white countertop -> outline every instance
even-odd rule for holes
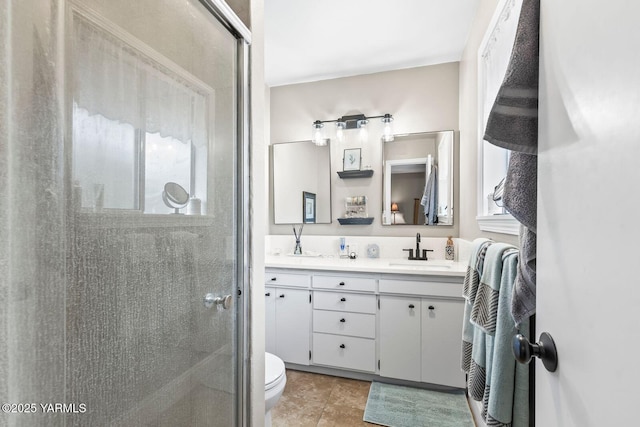
[[[282,255],[277,256],[267,255],[265,259],[265,267],[270,268],[303,269],[316,270],[373,273],[447,276],[464,277],[467,269],[467,263],[442,260],[410,261],[405,258],[360,258],[353,260],[334,257],[321,257]]]

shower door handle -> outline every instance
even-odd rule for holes
[[[204,298],[204,306],[209,309],[215,305],[221,305],[225,309],[230,309],[232,302],[232,296],[228,295],[221,297],[216,297],[211,293],[207,293]]]

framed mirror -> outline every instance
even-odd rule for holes
[[[383,206],[382,225],[453,225],[453,197],[454,179],[453,175],[454,131],[440,131],[395,135],[393,141],[383,143]]]
[[[298,141],[294,142],[279,143],[271,145],[271,170],[274,224],[296,224],[307,223],[326,224],[331,223],[330,156],[330,145],[319,146],[309,141]]]

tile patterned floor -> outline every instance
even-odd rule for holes
[[[375,426],[362,420],[371,382],[341,378],[298,371],[287,369],[287,383],[283,395],[272,411],[272,427],[299,427],[332,426],[343,427],[366,426]]]

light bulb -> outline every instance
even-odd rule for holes
[[[383,134],[382,138],[384,142],[390,142],[394,140],[394,138],[391,121],[392,122],[393,121],[393,117],[389,114],[385,114],[382,119],[383,124],[384,122]]]
[[[312,140],[315,144],[319,146],[326,145],[326,141],[324,137],[324,133],[323,131],[324,125],[321,121],[317,120],[313,123],[313,127]]]
[[[338,121],[336,124],[336,137],[339,143],[344,141],[344,130],[346,127],[346,123],[344,122]]]
[[[360,142],[366,143],[368,139],[368,132],[366,126],[368,122],[368,120],[364,119],[365,120],[360,120],[358,121],[359,135]]]

